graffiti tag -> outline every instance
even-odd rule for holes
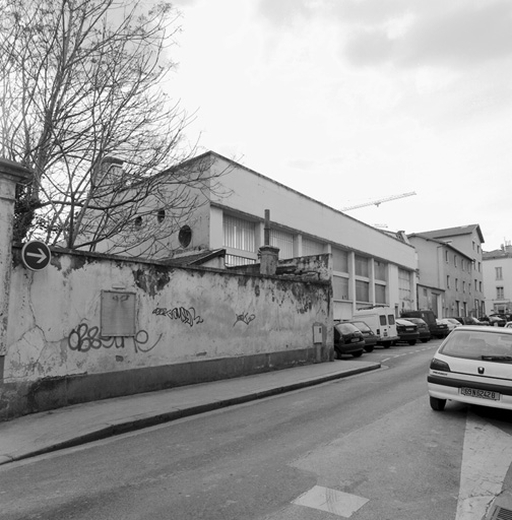
[[[104,337],[100,335],[99,327],[95,326],[91,327],[86,323],[82,323],[72,330],[68,337],[68,346],[72,351],[87,352],[92,349],[97,350],[103,348],[108,349],[114,347],[117,349],[125,348],[126,342],[133,341],[135,352],[149,352],[157,345],[161,338],[161,334],[153,345],[148,346],[149,338],[149,334],[144,330],[139,330],[134,337]]]
[[[234,324],[233,323],[233,327],[237,324],[235,323],[241,322],[245,323],[247,325],[257,317],[253,314],[249,315],[248,312],[237,315],[236,316],[236,320]]]
[[[191,327],[195,324],[199,324],[205,321],[198,315],[193,307],[187,309],[183,307],[176,307],[172,309],[162,308],[157,308],[153,310],[153,314],[161,316],[165,316],[173,320],[180,320]]]

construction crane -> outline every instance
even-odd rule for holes
[[[407,192],[409,193],[404,193],[373,201],[368,202],[353,206],[341,208],[341,211],[347,211],[364,207],[374,205],[378,207],[381,203],[390,201],[402,198],[411,196],[416,195],[416,192]]]

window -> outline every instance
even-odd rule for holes
[[[324,246],[322,243],[309,239],[303,238],[302,243],[302,255],[307,256],[323,254],[324,252]]]
[[[336,300],[349,300],[349,278],[333,275],[333,298]]]
[[[466,291],[466,283],[464,280],[462,283],[462,289],[465,294]]]
[[[388,277],[387,275],[388,271],[388,264],[383,262],[377,261],[374,262],[375,278],[378,280],[387,281]]]
[[[399,268],[398,271],[399,295],[399,297],[402,302],[407,301],[412,301],[412,293],[411,272],[404,269]],[[424,289],[424,293],[426,294],[426,289]]]
[[[292,234],[285,232],[281,230],[271,229],[270,232],[270,245],[276,247],[280,249],[279,254],[279,258],[293,258],[294,254],[293,246],[294,244],[294,237]]]
[[[355,267],[356,275],[368,278],[369,276],[369,265],[368,258],[356,255],[355,258]]]
[[[178,239],[180,243],[184,248],[188,247],[191,241],[192,237],[192,231],[191,229],[187,224],[180,229],[178,236]]]
[[[255,223],[227,215],[224,215],[223,221],[224,241],[224,245],[231,248],[251,252],[255,252]]]
[[[358,301],[365,302],[369,302],[369,283],[364,281],[358,280],[356,280],[356,300]]]
[[[461,259],[461,265],[462,271],[465,271],[465,260],[463,259]]]
[[[450,277],[448,274],[446,280],[446,286],[448,290],[450,287]]]
[[[387,302],[386,295],[386,286],[384,285],[376,284],[375,287],[375,300],[377,304],[384,304]]]
[[[480,253],[480,245],[477,244],[477,253]]]
[[[454,266],[457,267],[457,257],[458,256],[454,255]]]
[[[502,287],[497,287],[497,295],[496,299],[501,300],[505,299],[504,298],[504,288]]]
[[[480,280],[479,285],[479,291],[482,292],[482,283]]]
[[[482,271],[481,270],[481,264],[482,263],[478,262],[478,272]]]
[[[503,278],[502,271],[502,267],[497,267],[495,268],[496,276],[496,280],[502,280]]]
[[[449,263],[449,254],[447,250],[445,250],[445,262],[448,263]]]
[[[235,255],[226,254],[225,259],[225,265],[229,267],[235,266],[248,265],[249,265],[257,263],[256,260],[248,258]]]
[[[455,290],[458,291],[459,289],[458,280],[459,279],[455,278]]]
[[[338,249],[333,248],[332,252],[333,258],[333,270],[338,272],[349,273],[348,262],[348,252]]]

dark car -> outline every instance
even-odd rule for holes
[[[341,359],[342,354],[350,354],[354,357],[359,357],[364,353],[365,341],[362,333],[354,324],[343,322],[335,323],[334,328],[334,349],[336,358]]]
[[[438,323],[436,315],[430,310],[420,310],[418,311],[405,311],[401,313],[401,317],[407,320],[411,317],[420,318],[424,320],[428,324],[431,334],[431,336],[436,338],[441,339],[445,338],[451,332],[446,324]]]
[[[368,324],[363,321],[355,320],[351,320],[346,323],[350,323],[354,325],[362,332],[365,342],[365,346],[364,348],[365,352],[372,352],[379,339],[379,335],[378,337],[369,326]]]
[[[397,331],[399,338],[397,342],[406,342],[410,345],[415,345],[419,338],[419,334],[418,330],[417,325],[407,320],[398,318],[396,320]]]
[[[430,329],[427,323],[423,319],[411,317],[406,320],[417,325],[419,336],[419,340],[424,343],[430,340],[432,336],[431,335]]]

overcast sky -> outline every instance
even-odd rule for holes
[[[188,130],[190,140],[198,139],[202,151],[209,149],[233,159],[262,174],[337,209],[412,192],[416,195],[346,212],[364,222],[410,233],[470,224],[480,224],[485,240],[483,249],[490,252],[512,237],[512,0],[177,0],[183,30],[172,55],[180,64],[169,85],[169,94],[189,112],[197,111],[195,120]]]

